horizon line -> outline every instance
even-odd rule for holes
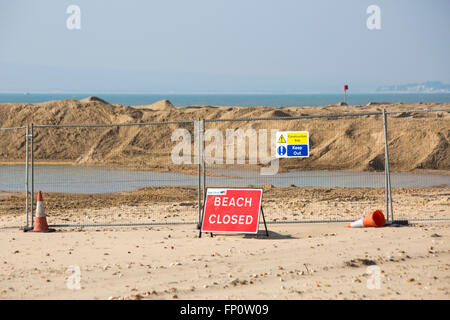
[[[310,95],[333,94],[342,94],[344,93],[335,91],[331,92],[322,92],[318,91],[306,92],[266,92],[251,91],[245,92],[236,92],[232,91],[226,92],[201,92],[203,91],[195,92],[175,92],[171,91],[163,92],[153,92],[131,91],[24,91],[0,91],[0,94],[19,94],[23,95],[42,94],[85,94],[89,95],[98,94],[132,94],[165,95],[256,95]],[[347,91],[347,95],[356,94],[450,94],[450,92],[409,92],[401,91],[397,92],[393,91],[382,92],[372,91],[359,91],[351,93]]]

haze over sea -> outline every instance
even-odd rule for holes
[[[97,96],[107,101],[112,104],[133,105],[147,105],[165,99],[170,100],[175,106],[180,107],[194,105],[231,106],[271,106],[275,107],[294,106],[320,106],[339,103],[344,100],[344,95],[335,93],[322,94],[318,93],[310,94],[283,94],[261,93],[205,94],[184,94],[162,93],[149,94],[139,93],[88,93],[0,93],[0,103],[37,103],[55,100],[70,99],[80,100],[89,96]],[[446,103],[450,102],[450,93],[354,93],[356,94],[347,93],[347,103],[350,105],[365,105],[370,102],[409,103]]]

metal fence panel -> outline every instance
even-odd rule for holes
[[[264,188],[263,205],[267,221],[272,223],[299,222],[353,221],[377,209],[385,210],[384,135],[381,113],[368,114],[291,117],[252,119],[206,120],[205,137],[205,155],[206,183],[207,187],[218,186],[256,186]],[[276,131],[308,131],[310,135],[310,158],[283,159],[275,160]]]
[[[390,219],[427,220],[450,220],[450,108],[429,110],[409,110],[350,114],[291,116],[278,111],[274,117],[247,119],[215,119],[159,122],[111,124],[36,125],[28,127],[0,128],[0,228],[16,227],[32,224],[36,190],[42,190],[50,226],[121,225],[199,223],[201,216],[201,204],[206,186],[241,187],[255,186],[264,188],[263,206],[266,218],[270,223],[302,222],[352,221],[380,208]],[[310,158],[275,160],[276,131],[308,131],[310,135]],[[387,202],[390,183],[392,207]]]
[[[403,219],[414,220],[435,220],[450,219],[450,148],[449,144],[450,138],[450,108],[445,109],[419,110],[410,110],[391,112],[387,112],[387,123],[389,155],[391,178],[393,209],[394,219],[399,220]]]
[[[175,223],[196,223],[198,216],[198,154],[177,152],[185,139],[190,149],[197,137],[195,133],[195,121],[179,121],[131,124],[105,125],[34,126],[34,162],[32,171],[34,178],[34,191],[42,190],[49,223],[54,226],[75,225],[81,226],[92,225],[129,225]],[[190,160],[183,163],[177,163],[180,154]]]
[[[13,128],[0,128],[0,228],[21,227],[26,224],[26,206],[27,202],[26,191],[26,152],[27,148],[26,139],[26,127],[17,127]]]

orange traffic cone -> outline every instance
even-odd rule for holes
[[[37,197],[36,213],[33,231],[36,232],[47,232],[54,231],[53,229],[49,229],[48,226],[46,218],[45,209],[42,194],[42,193],[39,189]]]
[[[363,218],[359,219],[352,223],[348,225],[347,224],[347,228],[369,227],[381,227],[385,225],[385,219],[384,215],[380,210],[376,210]]]

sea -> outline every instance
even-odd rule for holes
[[[174,106],[179,107],[198,105],[225,106],[266,106],[277,107],[300,106],[320,106],[334,104],[344,101],[344,94],[333,93],[283,94],[255,93],[211,94],[184,94],[162,93],[155,94],[139,93],[87,93],[0,93],[0,103],[37,103],[55,100],[70,99],[80,100],[89,96],[96,96],[112,104],[130,105],[130,106],[151,104],[158,101],[166,99],[170,101]],[[347,105],[365,105],[371,102],[406,103],[450,103],[450,93],[359,93],[351,94],[347,93]]]

